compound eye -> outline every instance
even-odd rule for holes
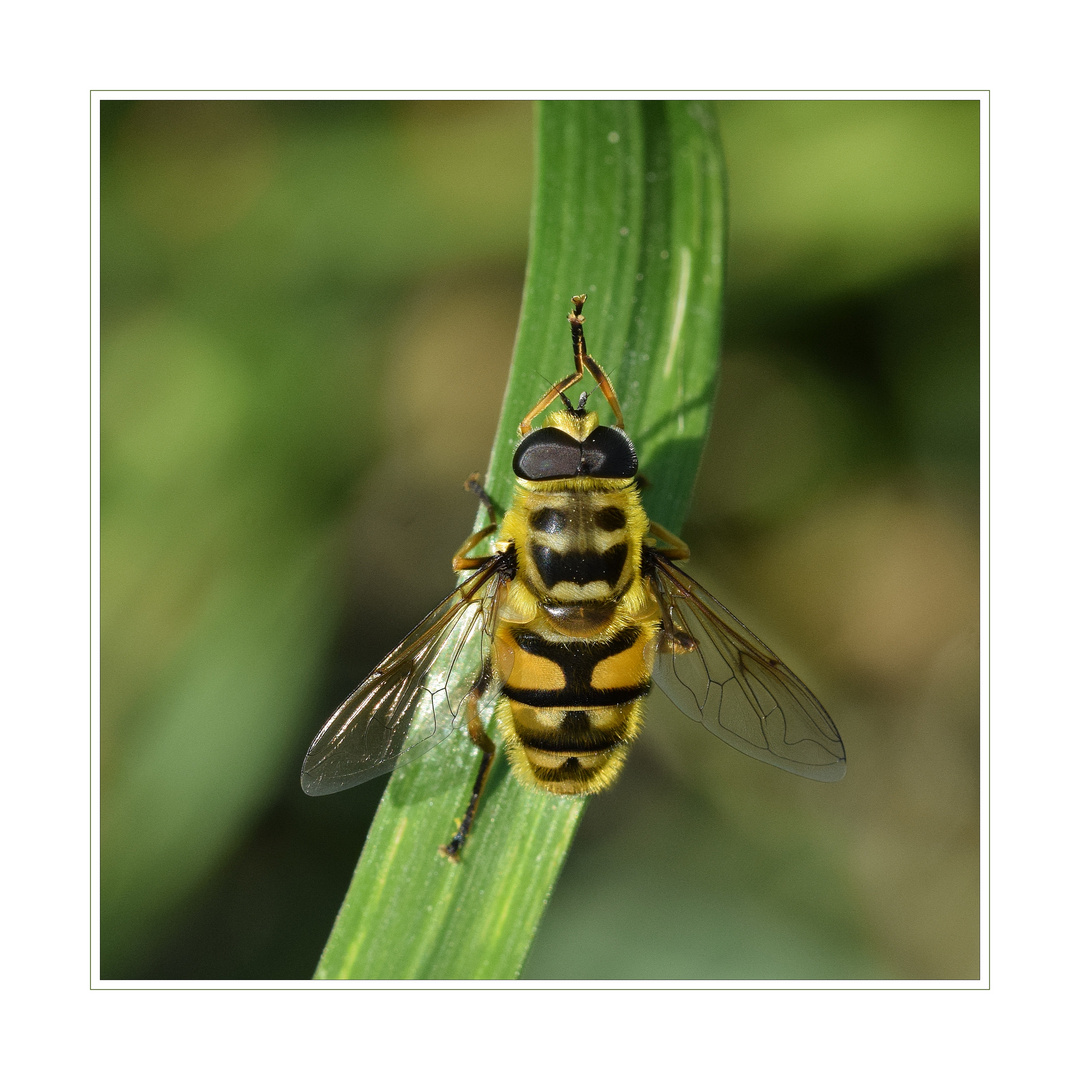
[[[630,439],[622,429],[602,426],[596,428],[582,444],[582,470],[586,475],[604,478],[631,478],[637,474],[638,461],[635,449]]]
[[[527,435],[517,447],[513,460],[514,474],[523,479],[535,481],[568,478],[580,474],[582,464],[582,444],[561,430],[554,428],[542,428]]]

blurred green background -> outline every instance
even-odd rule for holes
[[[307,742],[340,700],[453,584],[449,561],[477,510],[461,481],[487,463],[513,343],[525,264],[531,178],[532,107],[527,102],[106,101],[101,104],[101,974],[103,978],[309,979],[362,846],[383,782],[317,801],[300,794],[298,770]],[[979,974],[979,104],[971,101],[717,102],[729,170],[731,230],[724,354],[716,416],[685,535],[694,553],[688,568],[779,651],[827,704],[849,747],[849,774],[839,785],[818,785],[742,758],[653,696],[648,727],[617,786],[592,802],[523,974],[528,978],[976,978]],[[569,352],[537,374],[537,387],[565,373]],[[620,358],[598,356],[618,386]]]

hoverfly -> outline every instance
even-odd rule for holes
[[[645,697],[655,683],[689,717],[747,755],[813,779],[833,781],[845,774],[845,752],[838,732],[820,702],[769,648],[675,563],[690,556],[687,544],[647,517],[641,503],[637,456],[609,377],[585,349],[581,294],[569,315],[575,370],[548,390],[521,422],[513,466],[517,489],[500,525],[494,505],[474,475],[467,485],[486,505],[490,523],[466,539],[452,560],[454,572],[473,571],[378,666],[325,723],[307,752],[301,786],[311,796],[350,788],[425,753],[447,737],[464,711],[469,736],[482,752],[480,768],[461,825],[441,852],[456,862],[465,843],[496,749],[482,721],[481,707],[491,702],[515,778],[558,796],[596,794],[614,781],[642,724]],[[602,426],[583,393],[576,408],[564,394],[589,371],[615,415],[614,427]],[[564,405],[534,431],[531,424],[558,396]],[[478,638],[481,657],[466,671],[467,642]],[[496,533],[491,555],[469,554]],[[430,676],[433,663],[441,658],[443,675]]]

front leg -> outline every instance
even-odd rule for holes
[[[452,570],[459,572],[475,569],[484,564],[492,556],[469,556],[469,552],[478,544],[493,533],[497,529],[496,509],[493,501],[482,485],[479,473],[473,473],[465,483],[465,488],[477,496],[486,508],[489,516],[489,525],[471,535],[456,552],[452,560]]]
[[[690,554],[690,549],[684,541],[657,523],[649,521],[649,533],[658,540],[667,546],[662,549],[658,549],[658,553],[670,560],[683,560],[688,558]]]

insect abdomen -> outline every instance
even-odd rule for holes
[[[540,786],[552,794],[583,795],[596,793],[610,785],[623,767],[628,746],[641,726],[642,702],[638,699],[621,705],[592,709],[531,708],[504,696],[499,705],[499,721],[510,762],[519,780],[527,784]]]
[[[627,747],[640,729],[643,697],[649,692],[657,632],[655,623],[647,622],[590,640],[547,636],[521,625],[504,625],[497,631],[497,653],[503,677],[498,717],[512,766],[519,779],[557,794],[592,794],[608,786],[621,770]]]

